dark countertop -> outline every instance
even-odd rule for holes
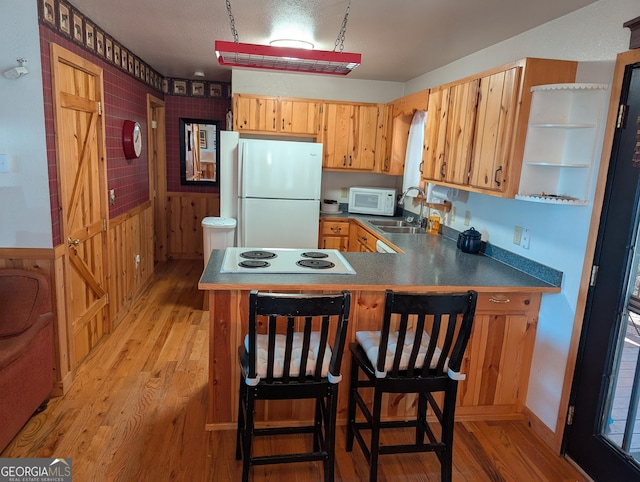
[[[560,288],[488,256],[464,253],[457,249],[455,240],[441,235],[423,234],[385,234],[365,221],[381,217],[347,214],[332,215],[322,217],[357,219],[381,237],[402,249],[405,253],[371,253],[347,252],[341,253],[356,271],[355,275],[306,274],[239,274],[219,273],[224,251],[214,249],[199,283],[199,290],[296,289],[334,290],[343,288],[352,290],[381,291],[387,289],[428,292],[433,291],[458,291],[462,289],[473,289],[479,292],[507,291],[512,292],[559,292]]]

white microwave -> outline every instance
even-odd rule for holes
[[[396,190],[391,188],[359,187],[350,187],[349,191],[348,210],[349,213],[356,213],[377,215],[394,216],[396,205]]]

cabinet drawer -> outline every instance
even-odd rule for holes
[[[479,293],[476,308],[476,312],[502,313],[511,312],[515,313],[528,311],[534,308],[537,312],[537,304],[539,303],[540,295],[531,293],[521,293],[495,292],[493,293]]]
[[[341,236],[347,236],[349,233],[349,221],[322,221],[322,235]]]
[[[377,237],[367,230],[357,225],[356,230],[356,236],[358,241],[369,248],[372,251],[376,251],[376,245]]]

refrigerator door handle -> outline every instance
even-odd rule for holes
[[[240,143],[241,149],[240,155],[238,161],[238,196],[244,197],[245,173],[245,161],[247,158],[248,152],[248,143]]]

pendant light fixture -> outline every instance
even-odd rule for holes
[[[345,52],[343,50],[350,5],[350,0],[333,51],[319,50],[294,47],[240,43],[235,25],[235,20],[232,14],[230,0],[226,0],[227,8],[234,42],[216,40],[215,45],[216,54],[219,64],[224,66],[299,72],[300,73],[314,73],[338,75],[347,75],[361,63],[361,54]]]

